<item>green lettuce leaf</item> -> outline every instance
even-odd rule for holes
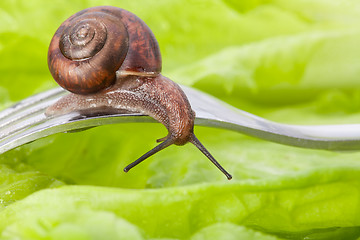
[[[0,239],[105,239],[160,239],[360,239],[360,152],[332,152],[296,148],[272,143],[224,130],[196,127],[196,135],[217,159],[235,177],[229,182],[194,146],[172,147],[157,154],[125,175],[122,168],[154,146],[155,140],[166,135],[166,129],[158,124],[142,124],[136,123],[104,126],[77,133],[59,134],[42,139],[0,155]],[[0,109],[25,97],[56,86],[47,68],[46,57],[48,44],[57,27],[70,15],[84,8],[99,5],[114,5],[134,12],[148,24],[158,39],[162,54],[164,74],[179,83],[192,86],[209,93],[242,109],[279,122],[303,124],[358,123],[360,119],[360,67],[359,28],[360,18],[358,1],[288,0],[237,1],[233,0],[166,0],[152,1],[94,0],[74,1],[10,0],[0,2]]]

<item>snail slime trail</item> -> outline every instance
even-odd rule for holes
[[[120,8],[107,6],[100,6],[83,10],[73,15],[60,26],[51,40],[48,53],[48,63],[51,74],[57,83],[63,88],[71,92],[46,110],[46,115],[51,116],[64,114],[74,111],[78,111],[91,113],[100,109],[105,109],[111,112],[121,111],[136,112],[148,115],[164,125],[168,131],[167,136],[157,140],[160,144],[124,168],[125,173],[149,157],[173,144],[178,145],[183,145],[189,142],[195,145],[229,180],[233,177],[222,167],[194,135],[194,123],[195,115],[185,94],[177,84],[160,74],[162,66],[159,47],[156,39],[152,32],[142,20],[132,13]]]

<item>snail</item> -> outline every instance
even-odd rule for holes
[[[183,145],[189,142],[195,145],[229,180],[233,177],[222,167],[196,137],[194,133],[194,123],[195,115],[185,94],[177,84],[161,74],[161,57],[158,43],[154,35],[147,25],[134,14],[123,9],[109,6],[100,6],[83,10],[73,15],[58,28],[51,41],[48,52],[48,63],[50,72],[57,83],[71,93],[63,97],[47,109],[45,115],[54,116],[76,111],[93,111],[97,110],[135,112],[148,115],[164,125],[168,131],[167,136],[157,140],[160,144],[124,168],[125,173],[154,154],[172,145]]]

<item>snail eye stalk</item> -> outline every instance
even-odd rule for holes
[[[145,160],[156,153],[168,147],[174,143],[173,139],[169,138],[163,142],[158,145],[154,148],[146,153],[138,159],[130,164],[124,168],[124,172],[127,172],[131,169]]]
[[[232,179],[232,175],[227,172],[216,160],[210,153],[202,144],[196,137],[193,133],[193,135],[190,141],[190,142],[198,148],[213,164],[226,176],[228,180],[230,180]]]

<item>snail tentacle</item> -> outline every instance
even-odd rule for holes
[[[164,141],[155,147],[151,150],[146,153],[135,161],[130,164],[124,168],[124,172],[127,172],[134,167],[156,153],[168,147],[173,144],[174,144],[174,139],[173,139],[169,137]]]

